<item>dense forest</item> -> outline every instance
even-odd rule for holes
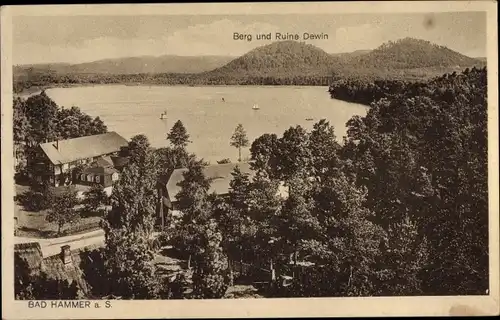
[[[330,54],[312,45],[294,41],[282,41],[259,47],[231,61],[228,57],[205,57],[195,58],[166,56],[162,58],[140,57],[98,61],[90,63],[75,65],[15,66],[14,71],[14,92],[20,92],[32,87],[39,88],[83,84],[105,84],[110,83],[133,84],[168,85],[313,85],[327,86],[338,80],[351,81],[359,79],[370,82],[378,80],[422,81],[444,73],[449,73],[467,68],[484,66],[486,62],[464,56],[445,47],[439,46],[423,40],[406,38],[397,41],[387,43],[374,50],[340,54]]]
[[[457,93],[457,89],[448,84],[449,79],[454,79],[459,82],[464,82],[468,80],[468,73],[474,74],[480,70],[474,67],[472,69],[466,68],[463,73],[459,73],[455,72],[436,77],[424,83],[423,82],[407,81],[394,79],[388,80],[372,80],[368,78],[364,78],[337,80],[330,84],[329,91],[332,98],[368,105],[382,98],[396,96],[401,94],[416,95],[424,94],[434,96],[440,95],[446,97],[447,101],[451,101],[453,96]]]

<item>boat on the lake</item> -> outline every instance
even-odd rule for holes
[[[161,112],[160,119],[162,120],[167,118],[167,111],[165,110],[162,114]]]
[[[261,108],[256,104],[254,104],[252,108],[254,110],[258,110]]]

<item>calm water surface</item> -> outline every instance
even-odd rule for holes
[[[230,146],[230,138],[239,122],[243,125],[250,141],[265,133],[276,133],[279,137],[290,126],[300,125],[310,130],[314,123],[324,118],[334,126],[338,140],[341,141],[346,132],[345,124],[354,115],[365,115],[367,110],[365,106],[331,99],[327,91],[327,87],[313,87],[281,86],[277,87],[241,86],[214,86],[200,87],[178,86],[140,86],[107,85],[90,87],[56,88],[46,90],[47,94],[60,106],[68,107],[77,106],[90,115],[101,117],[110,131],[115,131],[128,139],[137,134],[145,134],[149,139],[153,147],[168,146],[166,135],[175,122],[180,119],[186,127],[192,142],[187,149],[213,163],[225,157],[235,161],[238,155],[237,149]],[[159,115],[166,110],[168,119],[161,120]],[[249,157],[249,149],[242,150],[243,157]],[[259,110],[251,109],[254,104],[260,106]]]

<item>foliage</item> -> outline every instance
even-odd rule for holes
[[[154,255],[149,239],[142,233],[138,232],[134,232],[126,228],[111,228],[107,224],[105,227],[105,241],[106,245],[104,250],[105,262],[105,268],[110,286],[111,294],[126,299],[152,299],[158,296],[159,288],[156,277],[154,276],[155,268],[153,263]]]
[[[139,165],[145,164],[146,160],[150,155],[151,147],[148,139],[144,134],[140,134],[131,138],[128,145],[128,149],[129,162]]]
[[[58,234],[60,234],[62,229],[64,225],[74,222],[79,219],[79,215],[75,208],[78,203],[77,194],[76,190],[72,187],[65,187],[61,192],[57,193],[54,198],[54,201],[48,213],[47,218],[48,221],[57,223],[58,227]]]
[[[148,236],[152,234],[156,217],[156,175],[152,168],[146,165],[132,163],[123,169],[120,179],[114,186],[113,192],[111,196],[111,202],[112,208],[107,217],[107,221],[111,228],[118,229],[124,228],[132,233],[136,232]]]
[[[226,292],[231,279],[227,271],[228,263],[225,255],[221,246],[222,236],[217,229],[217,224],[213,221],[209,221],[204,227],[199,235],[200,249],[195,255],[195,269],[192,277],[193,285],[193,296],[198,298],[211,299],[222,298]]]
[[[27,116],[26,111],[26,102],[19,98],[15,98],[13,104],[13,138],[15,143],[24,143],[26,140],[31,129],[31,125]]]
[[[95,212],[102,206],[109,204],[109,198],[105,191],[103,185],[96,183],[91,186],[89,190],[84,193],[84,199],[82,202],[86,211]]]
[[[208,191],[210,186],[210,182],[205,176],[203,172],[203,165],[201,161],[190,162],[187,171],[183,173],[184,178],[179,184],[180,190],[176,197],[178,209],[183,214],[180,222],[173,236],[173,241],[179,249],[184,251],[190,256],[195,254],[199,251],[198,237],[204,224],[208,221],[211,211],[211,202],[209,198]]]
[[[488,220],[486,82],[486,70],[472,69],[459,74],[449,74],[417,86],[411,86],[401,94],[373,103],[366,117],[352,119],[348,124],[348,137],[342,156],[351,160],[360,185],[366,186],[368,190],[367,204],[376,214],[377,219],[388,233],[388,246],[393,247],[387,257],[386,265],[392,264],[396,273],[386,273],[394,284],[387,292],[419,292],[418,285],[425,294],[483,294],[488,287]],[[406,263],[404,272],[397,266],[403,259]],[[404,280],[397,278],[397,274],[404,274]],[[405,282],[406,290],[400,287]]]
[[[99,117],[93,119],[88,115],[84,113],[77,107],[74,106],[68,109],[63,107],[57,114],[57,123],[58,137],[61,139],[67,139],[85,136],[107,133],[107,128]]]
[[[123,168],[120,179],[115,185],[111,198],[112,207],[102,225],[105,231],[106,246],[104,252],[104,265],[109,283],[109,289],[111,294],[127,299],[153,299],[158,297],[161,289],[155,276],[154,255],[156,249],[154,240],[152,236],[156,217],[157,199],[156,195],[157,177],[156,159],[146,137],[141,134],[132,138],[129,144],[128,150],[131,159],[128,165]]]
[[[35,299],[34,292],[34,288],[35,284],[33,281],[32,272],[29,267],[28,263],[17,254],[14,254],[14,277],[15,275],[14,283],[14,287],[15,299],[24,300],[28,300]]]
[[[25,107],[26,115],[30,123],[29,140],[40,143],[57,140],[59,133],[57,129],[57,117],[59,109],[55,102],[50,99],[46,94],[44,90],[38,95],[30,96],[25,102]]]
[[[266,172],[267,175],[272,178],[278,178],[279,162],[280,157],[279,155],[278,142],[278,138],[276,134],[264,134],[259,137],[253,141],[250,149],[251,155],[251,161],[250,163],[253,170],[260,172]]]
[[[54,202],[55,194],[55,188],[47,183],[42,184],[38,184],[34,185],[32,189],[22,194],[16,196],[16,200],[28,211],[32,211],[37,212],[43,210],[49,209]]]
[[[105,263],[104,248],[92,249],[87,249],[80,251],[80,263],[79,267],[82,271],[84,281],[87,283],[92,297],[103,297],[111,294],[110,283]]]
[[[235,147],[238,149],[239,153],[238,161],[241,162],[241,148],[246,147],[248,146],[249,142],[247,137],[246,132],[243,127],[242,124],[238,124],[231,138],[231,140],[230,145]]]

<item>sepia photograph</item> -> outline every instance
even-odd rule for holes
[[[413,12],[404,2],[382,3],[379,9],[359,3],[284,3],[132,5],[54,6],[52,11],[40,6],[2,7],[2,264],[12,271],[2,273],[4,296],[17,306],[7,319],[25,315],[25,319],[53,312],[55,317],[88,315],[119,318],[154,311],[134,303],[161,303],[165,317],[188,315],[196,305],[201,315],[227,315],[252,316],[252,304],[303,306],[308,302],[342,306],[344,299],[355,309],[341,314],[356,315],[356,299],[391,298],[368,315],[387,312],[401,299],[478,298],[443,312],[461,315],[498,314],[498,91],[496,2],[450,2],[443,10],[437,10],[439,2],[415,5]],[[224,302],[225,310],[207,306],[205,314],[197,301]],[[122,305],[136,310],[126,314]],[[482,310],[478,301],[489,301]]]

